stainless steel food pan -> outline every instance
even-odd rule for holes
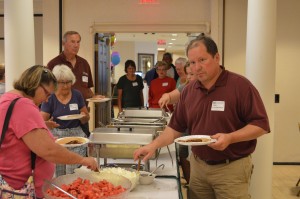
[[[124,128],[118,130],[117,128],[96,128],[91,134],[89,140],[90,138],[90,143],[97,144],[124,144],[131,145],[129,144],[136,145],[146,145],[148,144],[157,137],[158,133],[155,129],[151,129],[135,128],[130,131],[130,129]]]
[[[129,118],[122,118],[112,119],[112,123],[122,123],[129,124],[127,123],[146,124],[156,124],[165,125],[166,123],[166,119],[164,117],[158,118],[135,118],[131,117]]]
[[[158,118],[165,117],[164,113],[162,109],[124,109],[120,117],[126,117],[126,118],[130,117],[139,118]]]

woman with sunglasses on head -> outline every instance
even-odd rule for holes
[[[54,163],[65,164],[79,164],[84,165],[93,170],[97,170],[97,164],[94,158],[81,156],[68,150],[60,145],[55,143],[53,136],[47,127],[41,115],[38,107],[42,102],[47,101],[49,96],[55,89],[57,81],[55,77],[49,70],[42,66],[36,65],[25,70],[20,77],[14,84],[14,90],[9,91],[2,95],[0,99],[0,131],[1,135],[0,158],[0,198],[15,198],[17,190],[22,190],[31,195],[22,198],[33,198],[32,194],[35,192],[25,186],[29,177],[33,175],[34,179],[34,187],[37,198],[43,198],[42,187],[44,179],[52,179],[54,172]],[[16,102],[13,109],[6,129],[3,130],[4,122],[7,115],[9,106],[16,98],[20,98]],[[8,193],[7,190],[15,190],[14,193]]]
[[[55,92],[49,98],[46,102],[42,103],[41,110],[41,114],[45,121],[49,121],[48,126],[54,136],[58,138],[69,137],[87,137],[80,125],[85,124],[89,121],[90,117],[82,95],[78,90],[72,89],[72,85],[74,84],[76,80],[75,76],[72,71],[68,66],[64,65],[56,65],[52,71],[57,80],[57,88]],[[56,176],[74,173],[74,169],[78,168],[81,165],[71,165],[57,164],[56,167]],[[85,156],[87,152],[86,150],[86,146],[80,146],[69,148],[70,150],[83,156]],[[62,116],[73,115],[76,114],[80,114],[81,118],[77,119],[67,120],[60,120],[59,117]]]

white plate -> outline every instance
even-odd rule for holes
[[[85,100],[88,100],[86,101],[95,102],[105,102],[111,100],[111,98],[90,98]]]
[[[55,141],[57,143],[63,146],[68,148],[71,147],[75,147],[82,146],[88,143],[89,141],[89,139],[82,137],[63,137],[65,138],[60,138]],[[79,144],[67,144],[68,142],[75,141],[75,140],[79,142],[81,143]]]
[[[177,143],[183,145],[192,146],[207,145],[211,143],[213,143],[217,141],[216,139],[211,139],[210,136],[206,135],[192,135],[190,136],[185,136],[177,138],[174,141]],[[209,139],[209,141],[203,142],[183,142],[190,139],[194,139],[196,138],[202,138]]]
[[[75,114],[71,115],[66,115],[58,117],[57,118],[61,120],[72,120],[79,119],[83,117],[85,117],[81,114]]]

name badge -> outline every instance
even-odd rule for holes
[[[74,110],[78,110],[78,104],[69,104],[69,107],[71,111]]]
[[[88,82],[88,76],[82,76],[82,81],[84,82]]]
[[[223,101],[213,101],[212,104],[211,111],[224,111],[225,109],[225,102]]]
[[[168,82],[165,82],[163,83],[162,84],[163,87],[168,86]]]
[[[137,82],[133,82],[132,85],[132,86],[136,87],[134,86],[138,86],[138,83]]]

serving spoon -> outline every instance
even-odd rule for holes
[[[141,164],[141,161],[142,157],[140,155],[138,162],[137,168],[137,172],[139,172]]]
[[[61,191],[65,194],[74,199],[78,199],[66,191],[61,188],[57,185],[52,182],[48,181],[49,180],[44,179],[44,183],[45,182],[56,188]]]
[[[149,172],[148,176],[152,176],[153,173],[154,175],[154,173],[158,168],[162,167],[162,171],[163,170],[165,166],[166,165],[163,164],[159,165],[157,168],[156,166],[156,170],[155,168],[150,174]]]

